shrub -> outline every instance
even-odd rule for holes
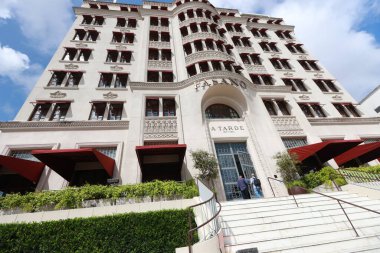
[[[378,165],[376,166],[359,167],[355,168],[348,168],[344,170],[347,170],[357,171],[369,173],[380,174],[380,165]]]
[[[300,180],[295,180],[291,182],[286,184],[287,188],[289,189],[293,187],[294,186],[299,186],[304,188],[308,188],[306,184],[302,181]]]
[[[286,184],[293,181],[299,179],[300,169],[300,163],[298,160],[297,156],[294,154],[290,154],[286,151],[281,153],[277,153],[274,157],[276,159],[276,163],[278,167],[278,171]]]
[[[151,253],[168,252],[175,252],[175,248],[186,246],[187,242],[187,234],[189,229],[188,222],[188,218],[189,210],[171,210],[164,211],[141,213],[131,213],[127,214],[92,218],[86,218],[47,222],[41,223],[17,224],[12,224],[0,225],[0,233],[1,237],[0,246],[0,252],[99,252],[123,252],[134,253],[147,252]]]
[[[81,208],[83,200],[104,199],[116,199],[125,197],[139,199],[146,197],[154,198],[163,197],[167,199],[186,198],[192,198],[198,195],[198,190],[193,180],[185,183],[180,183],[172,181],[154,181],[154,182],[132,185],[112,186],[92,185],[88,185],[78,188],[69,187],[63,190],[57,191],[31,192],[24,195],[18,194],[9,194],[4,197],[0,198],[0,209],[6,210],[11,209],[20,208],[27,212],[39,211],[46,207],[52,207],[56,209],[75,208]]]

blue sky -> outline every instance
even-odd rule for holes
[[[240,9],[241,12],[256,13],[263,13],[284,18],[286,23],[296,25],[296,35],[304,43],[306,47],[350,92],[358,101],[362,98],[380,83],[380,0],[235,0],[210,0],[216,6]],[[0,98],[0,121],[12,120],[21,106],[40,75],[49,62],[59,43],[65,35],[74,18],[72,8],[81,4],[82,0],[32,0],[30,7],[25,0],[0,0],[0,85],[1,89]],[[123,0],[122,2],[137,4],[141,4],[141,0]],[[172,2],[169,0],[161,2]]]

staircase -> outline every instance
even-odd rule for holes
[[[352,253],[356,252],[367,253],[380,253],[380,215],[343,203],[342,205],[353,223],[360,237],[357,237],[337,201],[315,194],[297,195],[298,208],[292,197],[283,197],[266,199],[234,201],[222,203],[221,219],[223,228],[226,253],[233,253],[244,249],[257,248],[259,253],[302,253],[311,253],[315,252],[322,253]],[[380,211],[380,201],[371,199],[346,192],[336,192],[327,194],[373,210]]]

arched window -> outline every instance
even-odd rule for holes
[[[240,118],[239,114],[232,108],[226,105],[222,104],[215,104],[208,107],[205,112],[206,112],[206,118],[211,119],[231,119]]]

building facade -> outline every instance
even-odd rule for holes
[[[378,115],[380,112],[380,101],[379,103],[380,95],[380,85],[373,90],[364,98],[360,101],[360,105],[369,111],[373,112],[374,110]]]
[[[187,180],[196,176],[190,152],[201,149],[214,153],[218,159],[220,172],[216,183],[220,198],[230,200],[242,197],[235,186],[239,173],[249,177],[253,174],[262,180],[264,196],[273,196],[265,178],[277,174],[274,155],[289,148],[329,140],[380,139],[379,117],[364,112],[342,85],[313,57],[295,36],[294,27],[286,24],[281,18],[252,14],[242,14],[238,10],[218,8],[206,0],[178,0],[171,3],[144,2],[142,6],[98,1],[84,1],[81,7],[74,7],[76,19],[13,122],[0,122],[0,150],[2,157],[1,180],[4,192],[55,189],[87,183],[102,183],[131,184],[159,179]],[[286,194],[283,186],[275,186],[275,192]],[[39,168],[32,173],[28,168]]]

